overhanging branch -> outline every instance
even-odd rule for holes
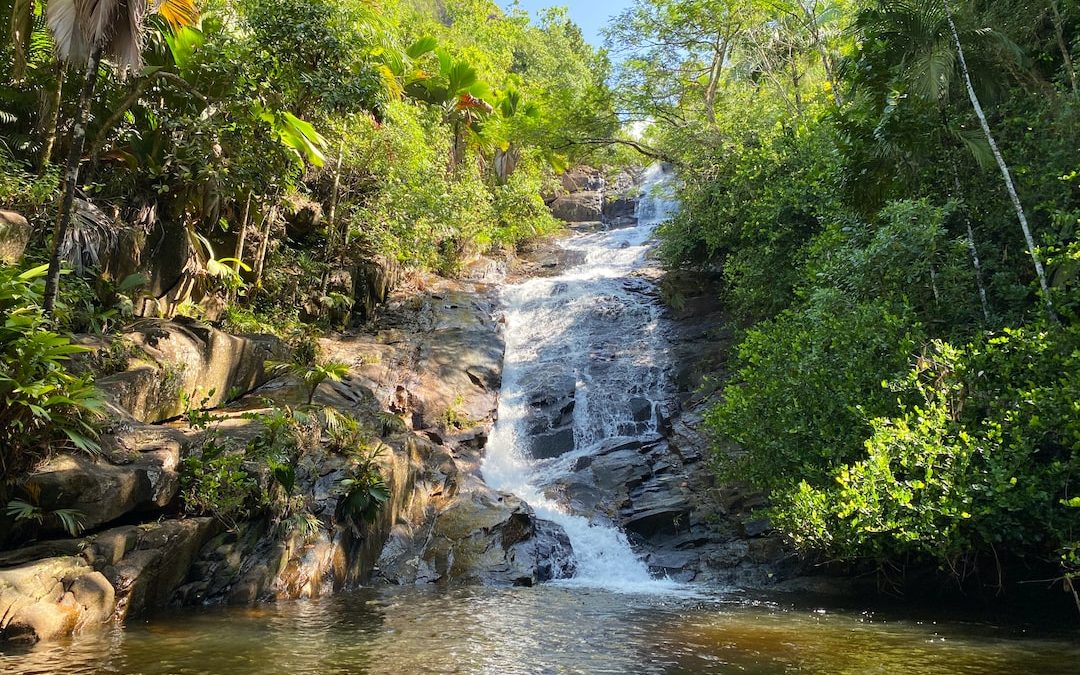
[[[678,163],[675,159],[661,151],[650,147],[636,141],[616,138],[570,138],[553,148],[559,150],[575,146],[598,146],[621,145],[629,147],[646,157],[657,160],[674,164]]]

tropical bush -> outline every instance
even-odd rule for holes
[[[45,265],[22,271],[12,266],[0,266],[0,466],[5,484],[19,480],[33,467],[60,449],[69,448],[89,452],[96,451],[94,423],[102,408],[102,402],[89,376],[73,375],[67,367],[70,356],[87,350],[66,337],[50,330],[41,308]]]

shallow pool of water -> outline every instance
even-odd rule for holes
[[[202,608],[156,616],[151,620],[0,655],[0,672],[16,674],[43,673],[221,673],[232,675],[275,673],[348,674],[373,673],[781,673],[1080,673],[1080,631],[1072,626],[1028,628],[978,622],[885,615],[858,610],[840,611],[781,600],[763,601],[735,595],[705,597],[681,594],[637,595],[550,585],[533,588],[415,589],[364,590],[315,601],[288,602],[251,609]]]

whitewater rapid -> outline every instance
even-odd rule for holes
[[[573,578],[555,582],[625,592],[662,592],[678,586],[669,580],[652,578],[645,563],[636,556],[623,532],[609,522],[575,514],[545,495],[543,489],[571,471],[575,462],[613,439],[653,438],[657,432],[655,408],[665,397],[667,345],[663,329],[663,316],[650,282],[633,275],[646,261],[655,228],[672,214],[676,206],[669,193],[673,178],[658,165],[647,170],[640,183],[642,192],[635,226],[575,234],[559,244],[582,255],[583,261],[558,276],[532,279],[503,288],[506,350],[498,420],[489,442],[482,470],[486,482],[493,488],[519,496],[534,508],[538,517],[555,522],[564,528],[573,547],[576,569]],[[573,378],[573,450],[553,459],[533,459],[528,427],[529,407],[537,395],[536,384],[548,381],[553,371]],[[654,411],[649,422],[641,422],[641,401],[647,401]],[[630,401],[638,401],[637,415]]]

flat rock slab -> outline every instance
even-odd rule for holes
[[[38,490],[40,502],[56,508],[70,508],[80,511],[79,524],[84,530],[94,529],[133,512],[159,509],[168,505],[175,497],[179,488],[179,463],[186,441],[183,435],[172,429],[137,424],[102,437],[103,455],[95,457],[80,453],[55,456],[28,478],[28,484]]]

